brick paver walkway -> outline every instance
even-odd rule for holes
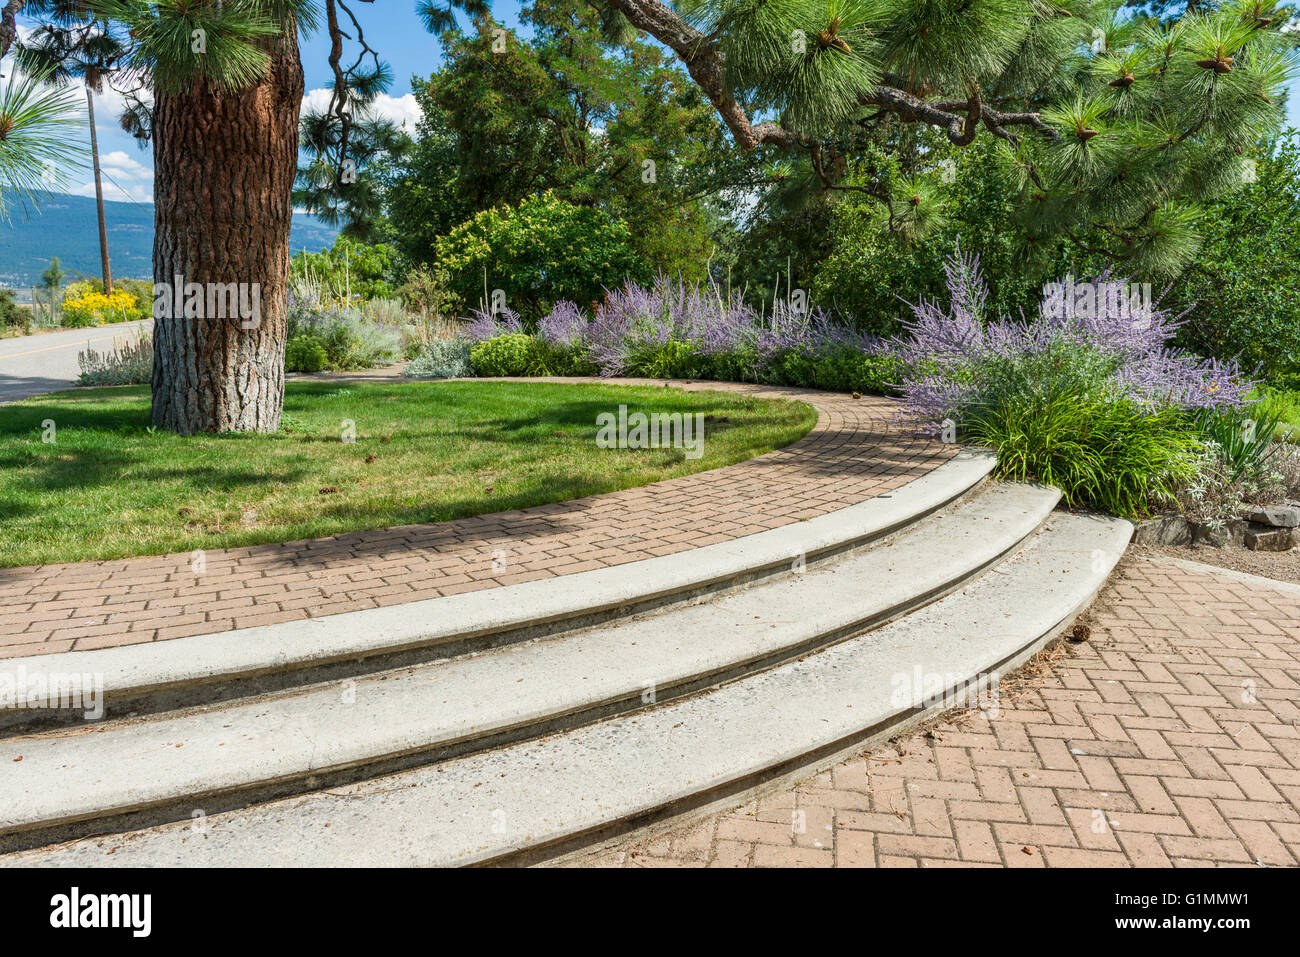
[[[895,405],[887,399],[744,385],[674,382],[677,387],[791,397],[817,407],[820,419],[810,434],[793,445],[737,465],[630,490],[545,506],[432,525],[416,525],[283,544],[207,551],[203,575],[192,573],[189,553],[114,561],[0,569],[0,658],[146,642],[287,621],[425,599],[626,563],[745,536],[855,504],[908,483],[947,460],[956,450],[897,424]],[[629,384],[659,384],[649,380],[612,380]]]
[[[663,835],[567,863],[588,866],[1118,866],[1297,865],[1300,857],[1300,586],[1253,581],[1207,566],[1130,557],[1088,614],[1091,639],[1045,652],[1014,680],[1003,680],[999,714],[989,719],[977,712],[952,712],[936,725],[745,806]]]

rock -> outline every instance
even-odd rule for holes
[[[1247,518],[1254,522],[1278,528],[1294,528],[1300,526],[1300,507],[1292,505],[1278,505],[1256,508],[1247,513]]]
[[[1210,547],[1221,548],[1230,545],[1242,546],[1249,523],[1244,520],[1236,519],[1224,523],[1216,527],[1199,524],[1195,525],[1195,543]]]
[[[1245,532],[1244,543],[1247,548],[1254,550],[1280,552],[1289,550],[1292,546],[1292,530],[1288,528],[1276,528],[1264,525],[1253,525]]]
[[[1139,545],[1158,545],[1165,546],[1188,545],[1193,539],[1193,526],[1182,517],[1177,515],[1166,515],[1142,523],[1135,529],[1132,542]]]

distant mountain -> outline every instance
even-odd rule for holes
[[[93,198],[51,193],[46,201],[27,215],[20,209],[11,210],[11,222],[0,221],[0,287],[28,292],[55,255],[64,269],[98,277],[101,273],[96,211]],[[111,268],[115,277],[148,279],[152,277],[153,205],[127,202],[105,202]],[[308,215],[295,213],[290,238],[291,252],[332,246],[338,231]]]

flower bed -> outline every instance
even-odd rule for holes
[[[1035,317],[989,319],[984,315],[986,294],[977,259],[959,254],[947,263],[948,303],[918,302],[903,332],[885,346],[902,364],[900,389],[904,405],[938,433],[997,449],[999,475],[1018,480],[1040,480],[1060,487],[1067,502],[1135,518],[1168,507],[1216,527],[1244,512],[1249,505],[1282,501],[1300,491],[1300,469],[1293,446],[1273,442],[1280,437],[1277,415],[1264,415],[1248,397],[1255,385],[1234,363],[1205,359],[1172,347],[1179,321],[1158,305],[1135,309],[1122,297],[1099,294],[1130,283],[1104,275],[1086,283],[1061,283],[1096,293],[1077,308],[1061,309],[1059,296],[1046,295]]]
[[[888,395],[900,366],[884,349],[884,343],[835,323],[819,309],[803,313],[780,301],[765,315],[712,285],[687,285],[661,276],[649,288],[630,282],[610,293],[589,318],[574,302],[558,302],[530,335],[516,312],[506,309],[494,314],[476,310],[461,334],[470,345],[470,363],[475,376],[600,375],[754,382]]]

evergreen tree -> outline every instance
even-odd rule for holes
[[[917,239],[942,220],[943,186],[938,169],[926,175],[845,182],[855,133],[888,122],[933,127],[954,147],[966,147],[980,135],[1000,139],[1002,161],[1013,174],[1026,255],[1037,256],[1062,236],[1077,248],[1123,264],[1124,269],[1154,276],[1174,275],[1192,260],[1200,243],[1195,227],[1199,205],[1243,184],[1244,153],[1281,127],[1283,87],[1296,74],[1292,43],[1278,31],[1289,16],[1267,0],[1241,0],[1163,24],[1090,0],[685,0],[673,7],[656,0],[593,0],[615,18],[654,36],[676,52],[715,106],[740,147],[778,147],[810,163],[825,190],[852,190],[874,197],[888,213],[889,227]]]

